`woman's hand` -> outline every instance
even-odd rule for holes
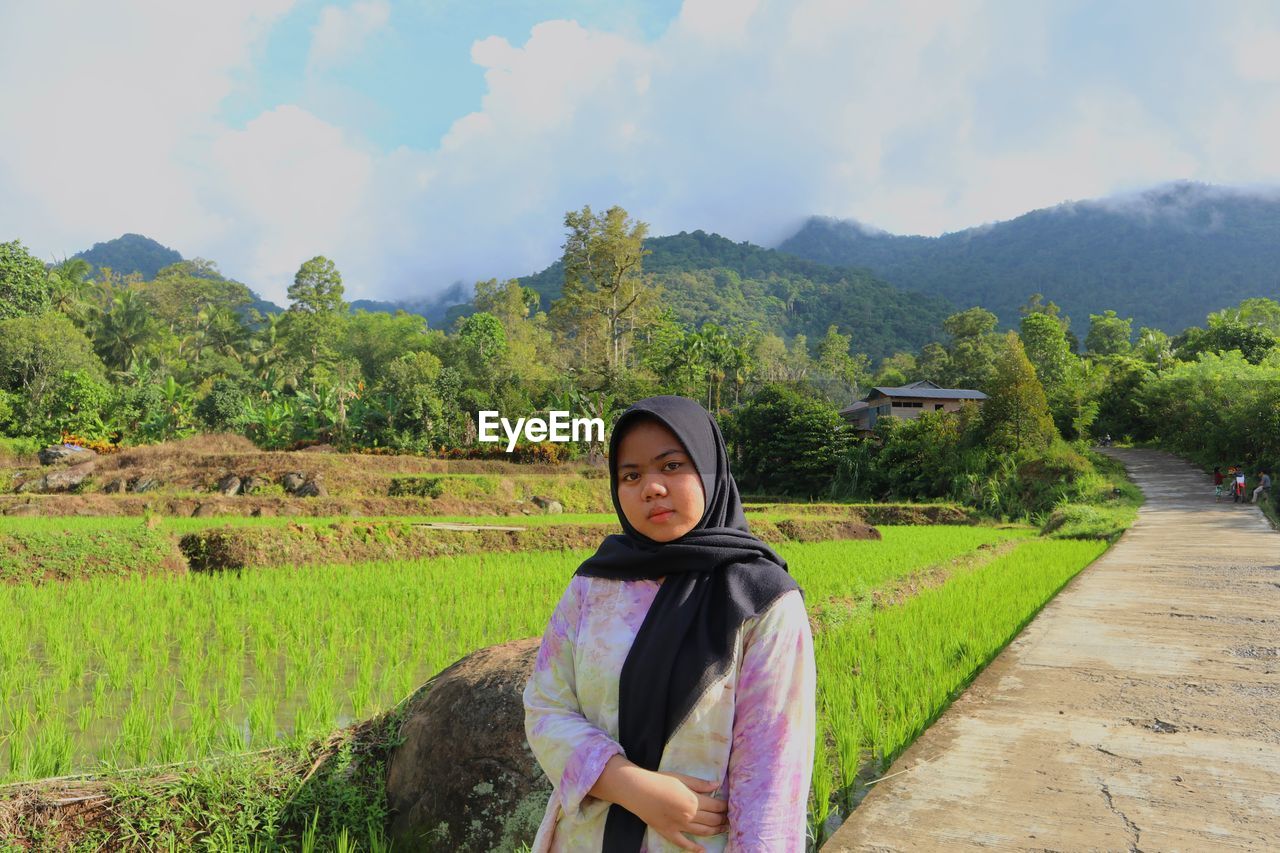
[[[648,771],[631,762],[621,755],[615,755],[609,761],[590,794],[628,809],[670,842],[685,850],[704,851],[703,847],[687,838],[683,834],[712,836],[728,831],[727,802],[709,796],[718,787],[718,783],[668,771],[658,772]]]
[[[653,792],[648,802],[652,807],[652,814],[636,813],[647,824],[669,841],[687,850],[702,851],[702,846],[685,838],[683,833],[701,836],[713,836],[727,831],[727,802],[709,796],[718,787],[717,783],[667,771],[653,772]],[[644,808],[645,803],[636,803]]]

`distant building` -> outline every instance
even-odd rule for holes
[[[868,432],[874,429],[879,418],[888,416],[913,419],[926,411],[938,411],[955,412],[967,401],[980,405],[988,396],[978,390],[962,389],[946,389],[926,380],[899,387],[875,387],[861,400],[844,409],[840,413],[858,432]]]

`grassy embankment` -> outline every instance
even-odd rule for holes
[[[56,775],[106,762],[108,767],[205,758],[204,764],[150,787],[117,775],[107,785],[115,811],[80,840],[117,844],[128,826],[146,826],[147,844],[296,844],[309,814],[321,813],[320,835],[333,841],[344,827],[363,840],[375,836],[385,813],[377,767],[393,728],[359,728],[316,742],[337,725],[391,707],[428,676],[475,647],[539,633],[581,552],[438,558],[438,560],[169,578],[103,578],[79,583],[0,587],[0,609],[25,615],[0,637],[0,707],[11,708],[0,727],[9,732],[0,768],[10,779]],[[815,770],[812,825],[820,827],[831,807],[844,808],[854,798],[859,775],[892,759],[1058,588],[1103,549],[1103,543],[1031,540],[1029,531],[938,527],[885,529],[883,542],[790,543],[781,548],[807,592],[817,643],[822,741]],[[299,785],[322,742],[338,756],[337,769]],[[217,761],[209,758],[261,748],[268,751]],[[4,831],[39,833],[30,822]]]

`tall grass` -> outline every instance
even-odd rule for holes
[[[304,740],[392,706],[434,674],[474,648],[540,633],[573,571],[587,551],[462,556],[432,560],[250,571],[241,574],[106,578],[40,586],[0,586],[0,742],[0,781],[30,779],[92,768],[174,762]],[[1026,532],[957,527],[883,528],[884,540],[793,544],[781,547],[814,610],[830,604],[832,613],[854,612],[872,590],[896,578]]]
[[[1038,539],[1022,543],[1012,552],[952,576],[946,584],[925,590],[894,607],[871,611],[866,618],[847,621],[815,635],[820,727],[813,780],[815,799],[810,825],[819,842],[832,806],[846,815],[864,788],[857,780],[860,773],[881,773],[943,710],[996,653],[1000,651],[1062,586],[1105,550],[1106,542]]]

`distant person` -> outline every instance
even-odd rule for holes
[[[1271,485],[1271,479],[1266,469],[1259,471],[1259,484],[1253,492],[1251,502],[1258,503],[1260,496],[1269,496]]]
[[[1220,466],[1215,466],[1213,470],[1213,478],[1215,489],[1215,502],[1219,502],[1223,494],[1225,478]]]
[[[1236,470],[1233,493],[1233,503],[1245,502],[1246,476],[1242,465],[1236,466]]]

